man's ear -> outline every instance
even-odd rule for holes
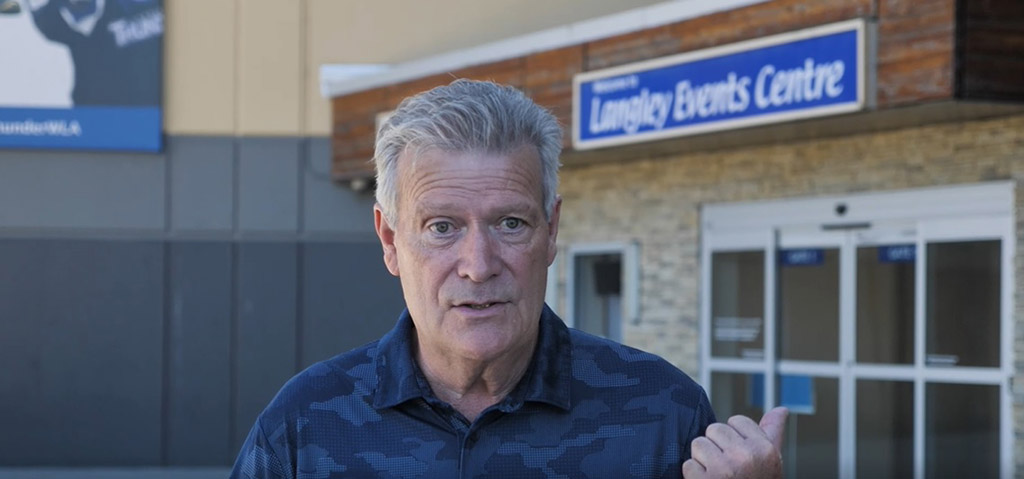
[[[556,241],[557,237],[562,199],[560,195],[556,195],[555,203],[548,221],[548,245],[547,264],[550,266],[554,261],[557,251]]]
[[[395,242],[395,230],[388,222],[379,204],[374,204],[374,220],[376,233],[382,245],[384,262],[389,272],[395,276],[399,276],[399,272]]]

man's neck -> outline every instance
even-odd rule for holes
[[[478,361],[446,355],[441,352],[431,351],[421,347],[417,347],[417,361],[436,396],[451,405],[469,421],[474,421],[484,410],[501,401],[514,389],[529,367],[537,341],[535,337],[533,341],[492,361]]]

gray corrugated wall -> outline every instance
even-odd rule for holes
[[[170,137],[162,155],[0,151],[0,365],[0,466],[113,466],[146,465],[197,466],[230,464],[255,417],[287,378],[310,364],[374,339],[390,328],[403,306],[398,281],[386,272],[372,229],[372,199],[330,182],[328,139]]]

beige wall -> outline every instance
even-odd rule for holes
[[[405,0],[356,1],[352,0],[166,0],[167,26],[165,56],[165,130],[170,134],[215,135],[328,136],[330,128],[330,104],[319,92],[319,68],[320,64],[401,62],[657,3],[663,0],[432,0],[428,2]]]

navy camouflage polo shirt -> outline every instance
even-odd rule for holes
[[[690,442],[716,420],[703,389],[683,372],[656,356],[566,327],[547,306],[540,317],[538,344],[530,367],[514,390],[501,402],[488,408],[474,421],[469,421],[446,403],[436,398],[412,356],[413,324],[407,311],[402,314],[395,328],[378,341],[314,365],[290,380],[260,415],[244,443],[232,473],[232,478],[574,478],[680,478],[681,463],[690,456]]]

